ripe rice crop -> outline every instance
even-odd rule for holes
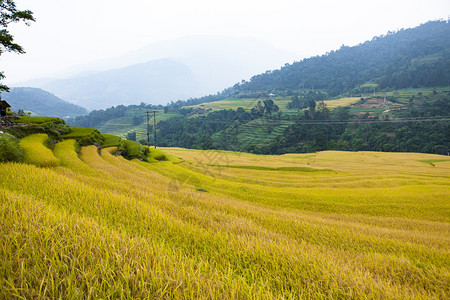
[[[61,162],[61,167],[49,169],[27,164],[3,163],[0,167],[0,298],[166,298],[189,299],[209,298],[226,299],[372,298],[383,299],[447,299],[450,295],[450,159],[438,155],[361,152],[355,153],[330,151],[317,153],[268,156],[221,151],[203,151],[171,148],[162,150],[185,161],[177,163],[154,160],[150,163],[114,156],[115,148],[98,150],[95,146],[83,147],[79,155],[75,151],[73,139],[56,145],[54,152]]]
[[[32,134],[34,135],[27,136],[21,139],[20,145],[23,150],[23,162],[33,164],[43,167],[54,167],[59,165],[59,161],[53,154],[51,150],[44,146],[44,144],[49,138],[47,134]]]

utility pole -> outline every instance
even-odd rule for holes
[[[154,125],[153,129],[154,133],[154,147],[156,150],[156,112],[158,112],[154,110],[153,113],[154,115],[153,119],[154,117]]]
[[[156,150],[156,113],[159,111],[155,111],[149,111],[144,112],[147,114],[147,140],[149,147],[150,145],[150,138],[149,121],[149,114],[152,112],[153,112],[154,125],[153,129],[154,133],[154,147]]]
[[[150,145],[150,139],[149,135],[150,137],[149,124],[149,113],[151,112],[147,111],[145,112],[147,115],[147,140],[149,147]]]

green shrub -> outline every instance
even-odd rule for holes
[[[158,149],[150,148],[146,148],[149,149],[149,153],[148,156],[149,160],[165,161],[168,160],[165,153],[162,151]]]
[[[22,161],[23,155],[22,150],[20,147],[19,143],[19,139],[18,139],[12,135],[7,133],[2,133],[4,134],[0,134],[0,162],[14,161],[18,162]]]
[[[145,147],[149,150],[148,151],[147,157],[149,162],[166,161],[170,161],[175,164],[177,164],[182,162],[184,161],[180,158],[174,155],[163,152],[162,150],[148,147]]]
[[[141,146],[138,142],[136,142],[128,140],[121,140],[121,141],[118,147],[118,152],[124,157],[128,159],[133,159],[137,158],[144,161],[148,161],[147,156],[149,152],[148,147]]]

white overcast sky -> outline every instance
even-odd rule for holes
[[[15,24],[9,27],[17,42],[23,46],[27,53],[22,55],[10,54],[3,54],[0,61],[0,70],[4,70],[7,77],[6,83],[24,80],[49,74],[71,66],[114,56],[160,41],[190,35],[217,35],[237,37],[252,37],[269,43],[281,49],[298,54],[299,59],[337,49],[343,44],[352,46],[393,30],[414,27],[429,20],[443,19],[447,20],[450,14],[450,0],[270,0],[126,0],[15,0],[18,9],[31,9],[37,21],[29,27],[22,24]]]

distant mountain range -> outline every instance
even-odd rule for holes
[[[170,59],[159,59],[144,63],[137,64],[121,68],[72,78],[53,81],[44,85],[43,88],[53,92],[64,99],[68,99],[89,109],[96,109],[114,106],[122,104],[128,104],[144,102],[149,103],[161,102],[166,103],[173,99],[186,99],[197,93],[200,84],[194,73],[185,65]]]
[[[275,48],[268,44],[253,39],[210,36],[190,36],[182,38],[160,42],[113,59],[109,59],[78,66],[65,71],[65,75],[55,79],[43,78],[21,83],[20,85],[37,87],[47,90],[64,99],[90,109],[98,109],[120,104],[128,105],[143,102],[154,104],[164,104],[172,101],[183,100],[217,92],[229,86],[269,69],[278,68],[287,62],[294,61],[298,56]]]
[[[11,106],[12,111],[17,112],[20,108],[27,112],[31,112],[33,116],[43,116],[58,117],[66,119],[86,114],[89,112],[84,108],[79,106],[65,101],[48,92],[38,88],[20,87],[22,88],[11,88],[10,93],[2,93],[2,99],[7,101]]]

